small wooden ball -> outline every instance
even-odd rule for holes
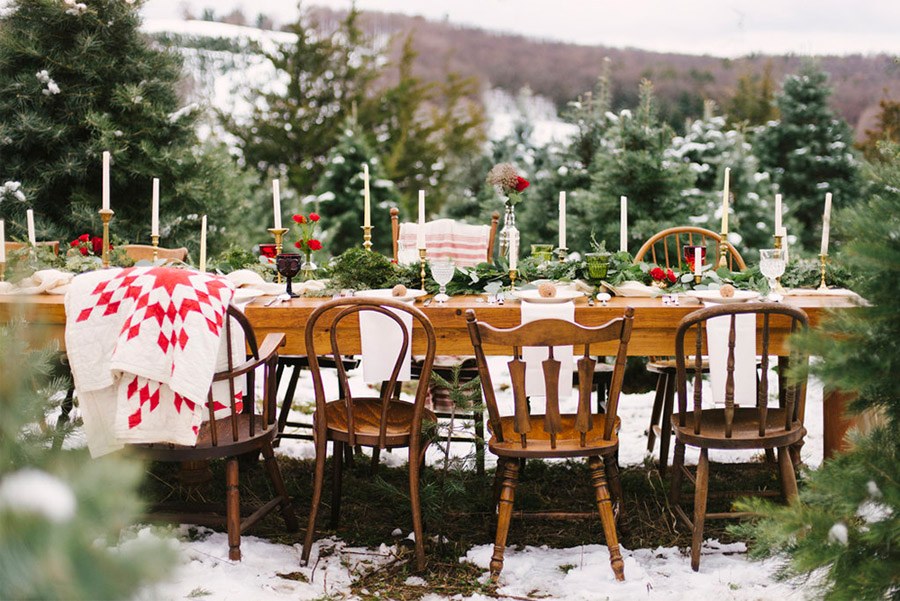
[[[724,298],[732,298],[735,294],[735,287],[729,284],[726,284],[720,287],[720,295]]]
[[[403,297],[407,295],[408,291],[405,285],[401,284],[396,284],[392,289],[392,296],[397,297]]]
[[[538,290],[539,296],[543,298],[554,298],[557,294],[557,290],[556,286],[552,283],[547,282],[539,285]]]

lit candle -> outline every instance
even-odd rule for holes
[[[774,227],[775,235],[779,237],[782,226],[782,194],[775,194],[775,216]]]
[[[722,196],[722,210],[721,233],[726,235],[728,232],[728,223],[729,201],[729,188],[730,168],[725,168],[723,193]]]
[[[424,190],[419,190],[418,195],[418,216],[417,239],[417,249],[425,249],[425,194]]]
[[[371,226],[370,189],[369,184],[369,168],[367,163],[363,163],[364,201],[364,226],[369,227]]]
[[[701,249],[700,247],[694,247],[694,275],[700,275],[702,270],[702,266]]]
[[[561,191],[559,195],[559,248],[563,249],[567,248],[566,243],[566,191]]]
[[[202,215],[201,226],[200,248],[199,269],[202,273],[206,271],[206,246],[207,224],[207,215]]]
[[[620,199],[620,252],[627,252],[628,243],[627,242],[628,238],[627,229],[627,196],[621,196]]]
[[[5,232],[5,224],[4,220],[0,220],[0,263],[6,263]]]
[[[513,230],[510,232],[509,257],[509,266],[510,270],[517,270],[519,246],[519,234],[517,230]]]
[[[823,226],[821,246],[821,255],[827,255],[828,253],[831,208],[832,200],[832,195],[830,192],[825,195],[825,207],[823,217]]]
[[[274,216],[274,229],[282,229],[282,220],[280,194],[280,183],[277,179],[273,181],[273,194]]]
[[[153,178],[152,191],[151,229],[151,236],[159,236],[159,178]]]
[[[32,246],[36,246],[36,239],[34,219],[33,209],[29,209],[26,211],[27,233],[29,242]]]
[[[102,171],[102,210],[110,210],[110,154],[108,151],[104,151],[102,157],[103,162]]]

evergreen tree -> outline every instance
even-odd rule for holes
[[[138,31],[140,2],[96,0],[70,4],[54,0],[14,0],[0,18],[0,180],[20,181],[27,201],[0,205],[13,236],[24,237],[24,210],[34,207],[40,237],[67,240],[85,232],[99,232],[102,151],[111,151],[111,203],[116,215],[111,228],[117,236],[136,242],[149,240],[151,179],[158,176],[162,183],[160,216],[162,240],[166,246],[196,245],[200,220],[189,217],[205,213],[220,232],[227,229],[232,209],[245,190],[232,161],[223,150],[200,148],[193,128],[198,114],[191,108],[179,109],[175,89],[180,77],[180,62],[176,55],[153,48]],[[212,230],[210,244],[215,248],[218,238]]]
[[[860,148],[868,160],[880,160],[881,154],[877,147],[881,141],[900,142],[900,102],[884,98],[879,104],[881,110],[879,114],[876,129],[866,131],[867,138]]]
[[[799,74],[785,77],[782,92],[776,97],[781,119],[764,126],[755,137],[754,146],[762,168],[770,173],[800,226],[796,232],[803,247],[809,250],[813,249],[819,237],[825,192],[832,192],[837,206],[849,206],[858,202],[861,188],[858,172],[859,163],[852,149],[852,135],[847,123],[835,117],[828,105],[828,98],[831,92],[827,82],[827,74],[808,63]]]
[[[384,168],[357,125],[351,120],[344,125],[341,135],[327,157],[326,167],[315,187],[318,212],[321,216],[324,250],[335,257],[347,249],[363,243],[362,225],[364,220],[363,174],[363,163],[369,163],[373,250],[387,254],[391,253],[391,233],[390,208],[397,206],[399,198],[395,185],[386,177]],[[406,219],[401,215],[401,221],[409,221],[414,213],[408,213]]]
[[[763,125],[770,121],[777,119],[778,112],[775,106],[774,87],[771,73],[772,65],[768,62],[764,68],[762,76],[755,74],[747,73],[738,78],[736,93],[728,101],[726,107],[729,123],[735,126],[754,126]]]

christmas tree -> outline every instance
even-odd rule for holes
[[[161,178],[161,233],[164,246],[179,246],[197,241],[200,214],[206,213],[217,230],[211,229],[211,247],[228,224],[230,213],[245,189],[236,178],[234,162],[220,149],[200,148],[194,130],[196,107],[180,107],[175,92],[181,74],[179,60],[174,54],[153,48],[138,30],[140,1],[87,0],[80,2],[49,0],[12,0],[0,18],[0,181],[20,181],[26,201],[0,204],[0,215],[7,217],[8,234],[24,239],[24,209],[34,208],[40,238],[57,238],[67,241],[84,232],[98,233],[103,150],[111,153],[111,201],[114,212],[113,233],[132,242],[149,242],[152,177]]]

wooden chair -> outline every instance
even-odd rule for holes
[[[670,417],[676,440],[670,492],[670,500],[677,514],[692,530],[691,565],[694,571],[699,570],[700,552],[705,519],[740,516],[736,513],[706,513],[709,479],[709,462],[708,453],[710,449],[777,449],[782,492],[789,503],[797,499],[797,484],[789,447],[801,441],[806,433],[803,423],[806,392],[806,381],[779,387],[780,407],[768,408],[769,386],[769,341],[770,325],[777,320],[790,320],[791,332],[808,326],[807,316],[802,310],[778,303],[753,303],[715,306],[698,310],[684,317],[679,324],[676,335],[676,351],[678,402],[678,413]],[[736,316],[746,314],[755,315],[762,323],[762,334],[756,349],[761,356],[761,374],[757,382],[756,407],[736,407],[734,381],[735,359]],[[709,319],[723,316],[730,319],[724,408],[703,407],[702,381],[705,324]],[[681,508],[681,486],[684,475],[695,484],[693,519]],[[700,456],[695,477],[684,466],[686,445],[699,448]],[[806,363],[809,357],[794,351],[788,360],[779,362],[779,373]],[[693,378],[693,407],[688,408],[687,383],[690,372]]]
[[[554,319],[534,321],[510,329],[499,329],[476,320],[474,311],[467,310],[468,329],[474,348],[489,416],[490,441],[489,450],[498,456],[497,479],[499,494],[498,521],[494,549],[490,565],[491,576],[496,581],[502,569],[504,551],[512,512],[520,459],[587,457],[597,504],[610,556],[611,566],[617,580],[624,580],[624,566],[618,543],[610,487],[621,508],[622,493],[615,457],[618,447],[617,433],[620,425],[617,410],[633,319],[633,309],[628,307],[623,316],[598,327],[588,327],[567,321]],[[593,414],[591,406],[592,377],[596,362],[590,355],[590,344],[619,340],[619,343],[606,413]],[[561,345],[583,346],[583,355],[577,362],[580,382],[577,414],[560,414],[558,394],[560,362],[553,358],[553,347]],[[515,415],[501,417],[483,347],[486,344],[510,348],[513,358],[509,363],[515,403]],[[541,362],[546,388],[546,415],[532,415],[525,393],[525,364],[522,359],[522,347],[548,347],[549,358]]]
[[[127,256],[136,262],[142,260],[153,261],[153,255],[154,247],[150,245],[130,244],[122,246]],[[164,248],[160,247],[156,249],[157,251],[157,258],[183,262],[187,260],[188,252],[187,248],[183,247],[177,248]]]
[[[294,532],[298,530],[299,526],[274,455],[272,443],[276,433],[274,373],[279,347],[284,346],[285,334],[267,334],[261,346],[258,346],[252,327],[244,314],[232,306],[228,310],[224,333],[228,346],[229,365],[227,370],[214,375],[213,382],[228,381],[232,400],[240,378],[246,378],[243,410],[239,410],[233,400],[228,417],[216,417],[211,390],[207,400],[208,421],[202,423],[196,445],[191,447],[169,444],[140,444],[131,446],[150,459],[168,462],[200,462],[223,458],[227,460],[225,522],[228,534],[229,560],[241,560],[240,541],[241,533],[250,527],[275,508],[279,507],[288,530]],[[239,488],[239,457],[260,452],[264,458],[266,470],[276,495],[247,518],[241,519]],[[238,327],[243,330],[250,352],[249,359],[238,365],[231,365],[231,327]],[[163,510],[160,516],[167,520],[194,523],[222,522],[221,514],[173,512]],[[258,370],[262,370],[262,384],[261,414],[256,414],[255,379]]]
[[[718,260],[722,242],[721,235],[708,229],[692,226],[683,226],[670,228],[657,233],[644,243],[633,258],[635,263],[647,261],[670,268],[686,271],[690,266],[684,264],[682,248],[684,244],[707,247],[707,263]],[[655,397],[648,429],[648,451],[652,453],[658,430],[660,442],[659,472],[664,475],[667,467],[671,433],[667,427],[674,403],[675,389],[674,380],[676,368],[673,359],[651,357],[646,370],[658,375]],[[729,269],[741,271],[747,268],[741,254],[726,240],[727,256]],[[708,373],[708,364],[704,364],[705,373]]]
[[[392,247],[393,260],[398,262],[398,243],[400,235],[399,210],[394,206],[390,210],[391,221]],[[491,218],[490,229],[487,246],[485,249],[485,261],[491,262],[494,252],[494,248],[500,215],[498,211],[493,211]]]
[[[319,306],[309,317],[305,331],[307,354],[315,392],[316,408],[313,419],[316,453],[314,486],[307,530],[301,558],[304,564],[308,562],[314,536],[317,513],[322,494],[328,441],[333,443],[333,468],[331,522],[336,528],[340,514],[340,500],[344,447],[367,446],[376,449],[409,448],[409,483],[417,569],[421,571],[425,565],[423,529],[419,491],[419,475],[429,441],[422,436],[423,420],[435,421],[435,415],[424,407],[435,353],[436,339],[432,324],[424,313],[410,304],[390,299],[351,297],[334,299]],[[342,361],[343,356],[336,331],[363,312],[369,312],[385,316],[392,320],[403,333],[390,378],[382,385],[380,397],[353,397]],[[394,395],[402,362],[411,343],[409,333],[398,316],[400,312],[412,315],[417,336],[425,335],[426,351],[413,403],[396,400]],[[319,358],[316,353],[316,339],[330,339],[331,351],[330,357],[338,372],[339,396],[330,402],[325,395]]]
[[[5,241],[5,248],[8,253],[9,252],[20,250],[29,246],[29,244],[24,242],[19,242]],[[38,241],[36,246],[44,246],[51,247],[54,255],[58,256],[60,244],[59,241]]]

